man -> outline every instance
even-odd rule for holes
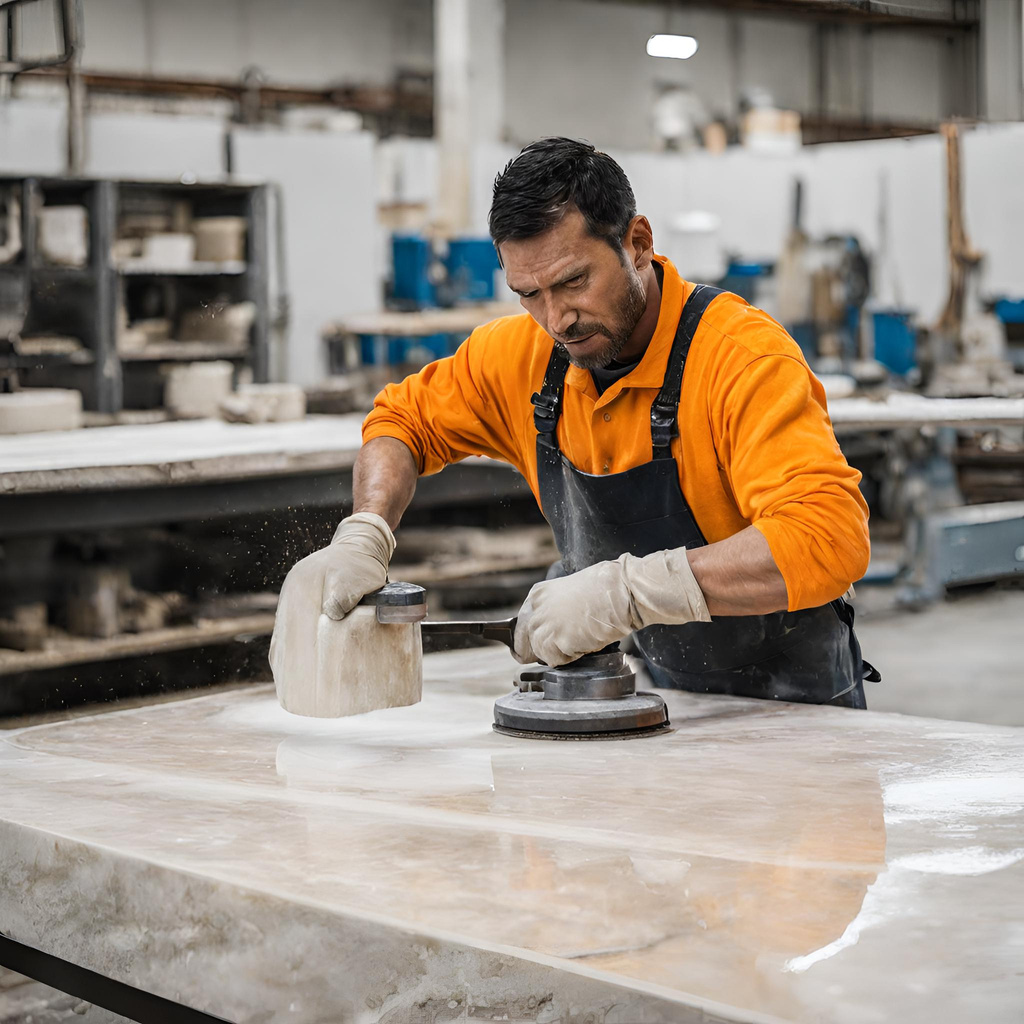
[[[392,533],[413,495],[417,478],[475,453],[510,462],[526,477],[557,539],[563,575],[535,585],[520,612],[515,640],[517,658],[559,665],[632,635],[658,686],[862,708],[864,668],[844,592],[865,572],[869,554],[867,508],[831,430],[823,390],[783,327],[734,295],[683,281],[672,264],[654,252],[651,225],[637,213],[630,183],[616,161],[583,142],[554,137],[527,146],[495,180],[489,227],[509,284],[526,312],[482,325],[455,353],[381,393],[363,427],[364,444],[354,469],[354,514],[341,523],[331,545],[295,566],[284,588],[320,588],[323,613],[340,619],[366,594],[384,585],[395,542]],[[274,640],[279,649],[290,641],[280,620]]]

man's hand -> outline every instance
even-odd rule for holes
[[[395,539],[386,521],[375,513],[361,512],[347,518],[341,522],[330,545],[302,559],[289,572],[281,591],[270,649],[270,661],[276,679],[287,668],[289,652],[298,647],[313,647],[319,616],[323,613],[333,619],[341,619],[367,594],[381,588],[387,581],[388,564],[395,547]]]
[[[515,656],[522,662],[540,661],[553,666],[564,664],[620,640],[632,632],[657,623],[672,624],[711,620],[704,597],[691,569],[685,548],[656,552],[641,559],[626,553],[613,561],[601,562],[568,576],[535,584],[519,612],[515,638]]]

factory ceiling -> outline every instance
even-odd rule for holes
[[[976,27],[980,21],[980,0],[602,0],[602,2],[633,2],[647,6],[660,6],[669,11],[703,8],[717,11],[730,10],[734,12],[823,22],[848,23],[884,27],[912,26],[945,29],[968,29]]]

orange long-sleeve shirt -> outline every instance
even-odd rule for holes
[[[683,492],[708,543],[723,540],[752,524],[763,533],[786,584],[789,610],[819,606],[843,594],[866,570],[869,554],[867,508],[857,486],[861,475],[847,464],[831,430],[823,387],[812,374],[797,345],[771,317],[729,293],[713,300],[696,332],[686,362],[679,409],[679,437],[671,443]],[[540,389],[554,342],[528,314],[504,317],[477,328],[452,357],[436,361],[400,383],[389,385],[378,397],[363,426],[363,442],[382,436],[398,438],[412,450],[423,475],[474,454],[509,462],[523,474],[539,501],[532,394]],[[557,436],[563,452],[579,470],[593,474],[622,472],[651,459],[650,408],[661,386],[684,301],[692,289],[666,258],[655,256],[664,271],[658,327],[639,365],[599,396],[590,372],[569,366]]]

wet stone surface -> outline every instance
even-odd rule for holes
[[[423,703],[340,720],[308,720],[285,714],[267,686],[6,733],[0,739],[0,914],[10,935],[109,975],[234,1021],[423,1020],[495,1019],[632,1024],[660,1021],[1017,1021],[1024,1001],[1024,941],[1019,910],[1024,892],[1024,734],[1010,728],[662,691],[674,726],[668,734],[630,741],[548,742],[500,736],[491,730],[493,701],[510,689],[515,665],[503,650],[478,649],[426,657]]]

